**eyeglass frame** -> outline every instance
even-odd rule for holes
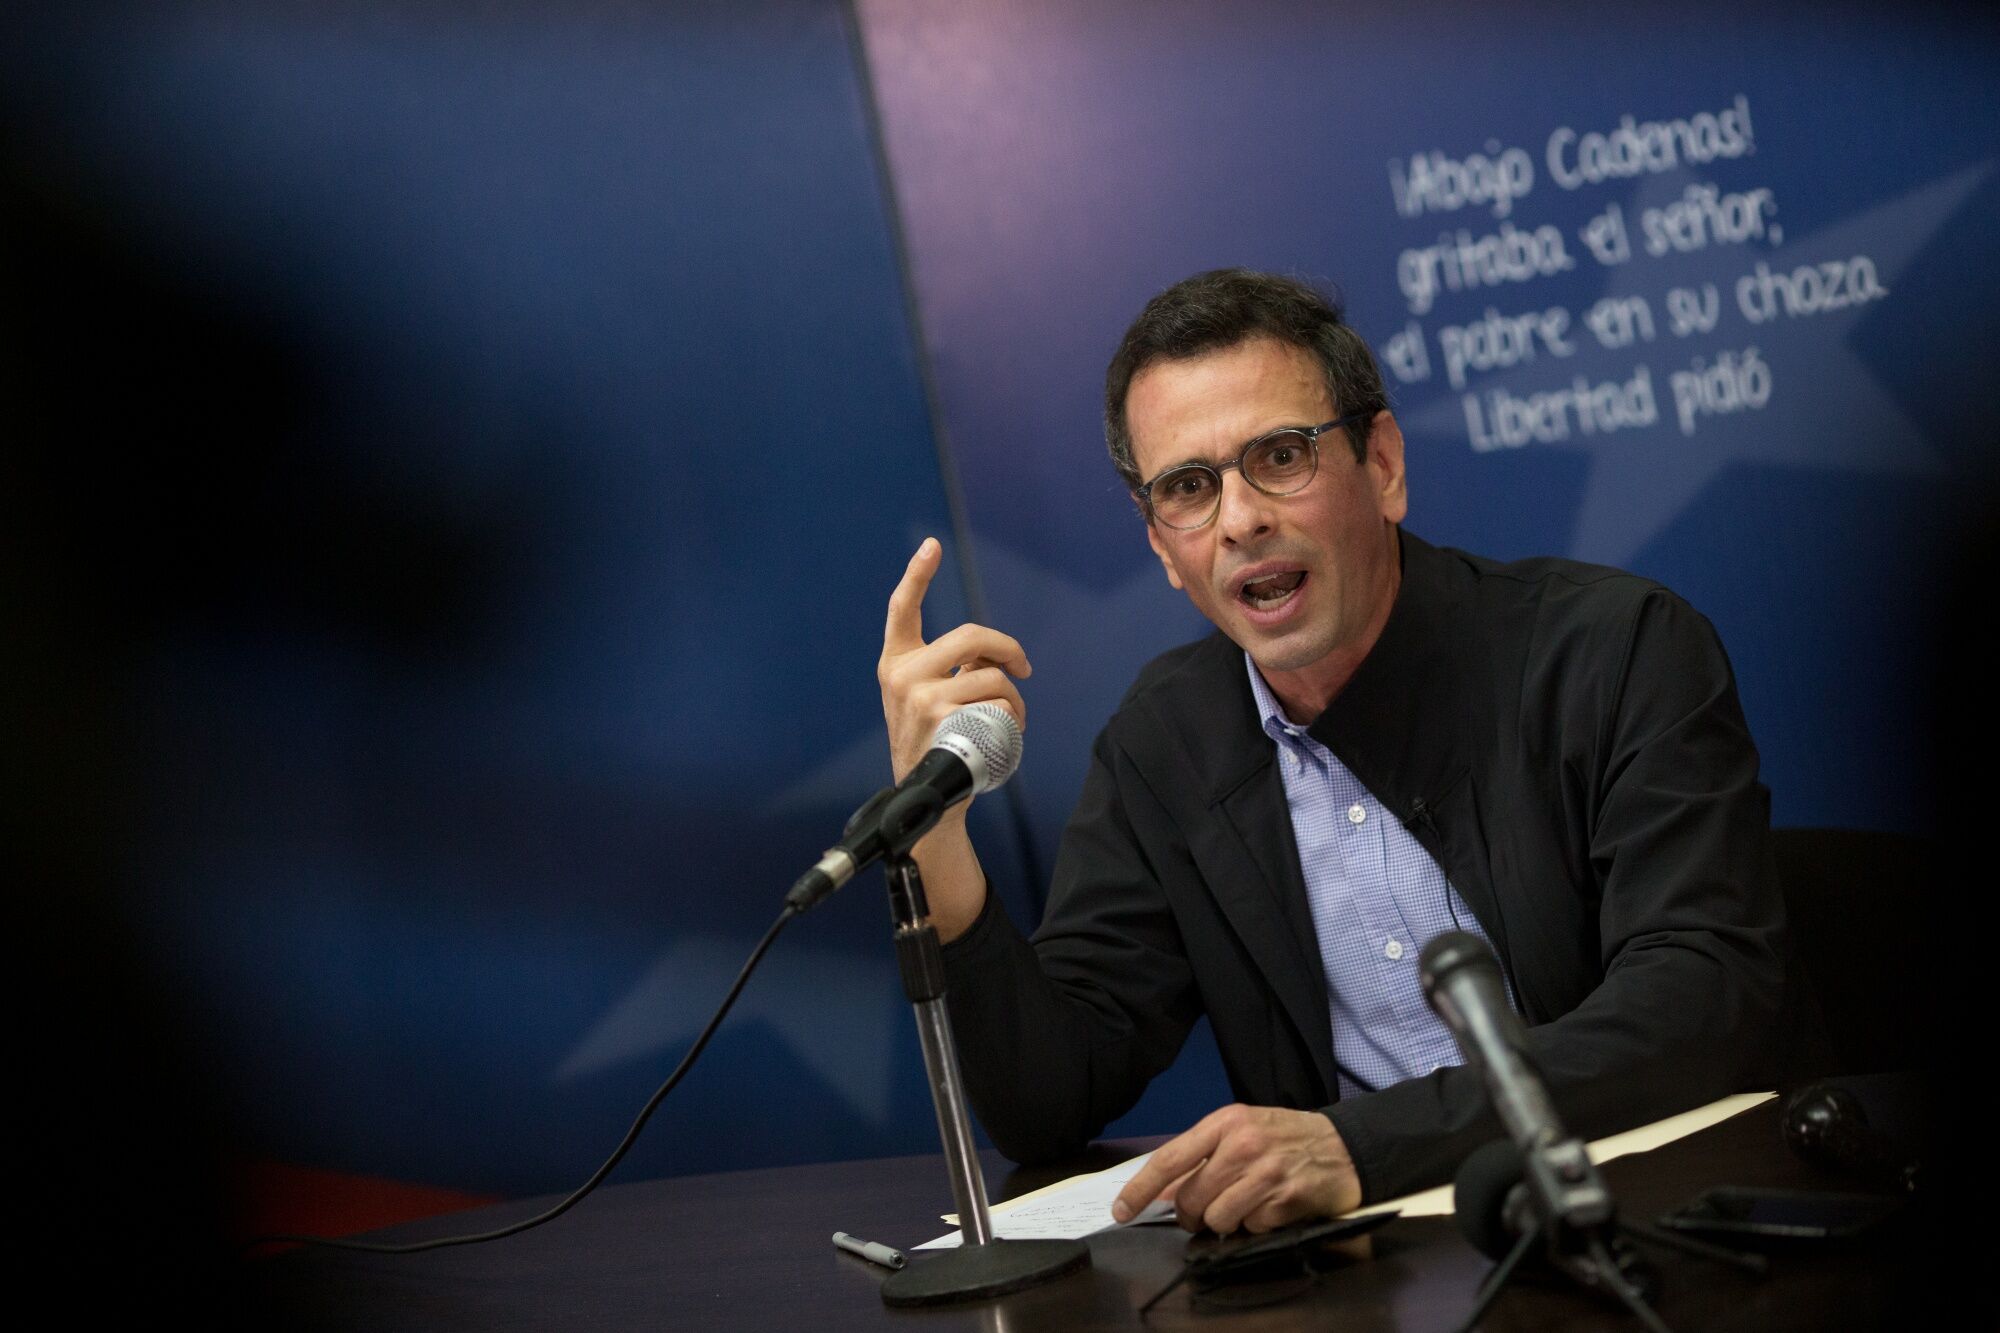
[[[1149,520],[1161,523],[1173,532],[1196,532],[1213,521],[1220,512],[1224,474],[1233,468],[1259,493],[1277,498],[1293,495],[1305,489],[1317,475],[1319,436],[1374,416],[1375,409],[1360,409],[1314,427],[1281,427],[1257,436],[1246,443],[1233,459],[1218,464],[1191,462],[1174,464],[1131,491],[1142,506]],[[1298,486],[1288,491],[1272,492],[1259,485],[1241,470],[1243,461],[1251,450],[1278,435],[1303,435],[1312,453],[1313,469]],[[1215,475],[1217,485],[1216,504],[1202,521],[1191,526],[1181,527],[1159,518],[1151,499],[1151,490],[1161,481],[1187,468],[1197,468]]]

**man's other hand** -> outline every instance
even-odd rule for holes
[[[1361,1204],[1361,1188],[1347,1148],[1327,1116],[1316,1111],[1232,1105],[1211,1113],[1188,1131],[1159,1148],[1120,1193],[1113,1206],[1114,1219],[1125,1222],[1159,1196],[1173,1200],[1180,1225],[1191,1231],[1204,1227],[1221,1235],[1242,1229],[1262,1233],[1306,1218],[1339,1216]]]

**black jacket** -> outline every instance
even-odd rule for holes
[[[1725,655],[1709,623],[1662,586],[1617,571],[1551,559],[1501,565],[1404,535],[1399,597],[1377,646],[1311,730],[1428,849],[1495,943],[1531,1032],[1532,1050],[1571,1129],[1595,1137],[1714,1099],[1758,1075],[1783,989],[1783,910],[1770,853],[1768,799]],[[1197,1015],[1209,1015],[1235,1096],[1246,1103],[1324,1109],[1344,1137],[1370,1201],[1444,1181],[1471,1148],[1499,1133],[1476,1073],[1456,1067],[1338,1102],[1325,983],[1273,744],[1261,729],[1239,648],[1218,633],[1149,663],[1097,740],[1082,796],[1064,836],[1045,920],[1030,945],[995,904],[945,952],[953,1018],[972,1103],[996,1145],[1018,1161],[1072,1153],[1135,1102],[1150,1079],[1173,1061]]]

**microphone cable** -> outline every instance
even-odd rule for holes
[[[382,1244],[300,1234],[277,1234],[258,1236],[241,1243],[245,1252],[272,1245],[295,1244],[380,1254],[405,1254],[490,1241],[515,1235],[558,1218],[594,1191],[632,1148],[652,1114],[693,1065],[733,1005],[750,976],[785,925],[803,909],[788,903],[751,953],[712,1018],[708,1021],[676,1068],[654,1092],[613,1152],[584,1183],[554,1206],[535,1216],[489,1231],[403,1244]]]

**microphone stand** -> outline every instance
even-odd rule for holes
[[[1486,942],[1465,932],[1445,932],[1427,943],[1420,959],[1420,977],[1427,1002],[1449,1028],[1468,1064],[1478,1069],[1491,1104],[1509,1137],[1471,1155],[1460,1169],[1456,1190],[1460,1209],[1477,1198],[1477,1221],[1497,1220],[1518,1239],[1481,1286],[1465,1330],[1475,1327],[1538,1243],[1553,1267],[1590,1289],[1610,1292],[1653,1333],[1671,1333],[1650,1304],[1657,1287],[1653,1273],[1629,1241],[1633,1235],[1762,1273],[1762,1261],[1618,1220],[1613,1199],[1581,1140],[1563,1128],[1544,1081],[1527,1054],[1526,1032],[1508,1003],[1499,962]]]
[[[1619,1217],[1580,1139],[1571,1139],[1536,1145],[1524,1162],[1524,1177],[1507,1192],[1503,1207],[1503,1222],[1520,1236],[1511,1250],[1487,1275],[1476,1294],[1475,1306],[1459,1333],[1471,1333],[1539,1243],[1553,1266],[1587,1288],[1612,1293],[1651,1333],[1672,1333],[1651,1305],[1657,1286],[1652,1272],[1630,1242],[1636,1238],[1730,1265],[1759,1276],[1768,1270],[1768,1260]]]
[[[905,993],[912,1003],[961,1228],[961,1245],[891,1274],[880,1285],[881,1300],[890,1307],[930,1306],[1000,1296],[1058,1277],[1090,1264],[1089,1247],[1081,1240],[1005,1240],[994,1237],[983,1177],[979,1167],[947,1006],[941,950],[917,866],[909,853],[917,839],[935,823],[943,807],[934,792],[908,792],[886,804],[884,822],[897,830],[884,857],[898,962]]]

